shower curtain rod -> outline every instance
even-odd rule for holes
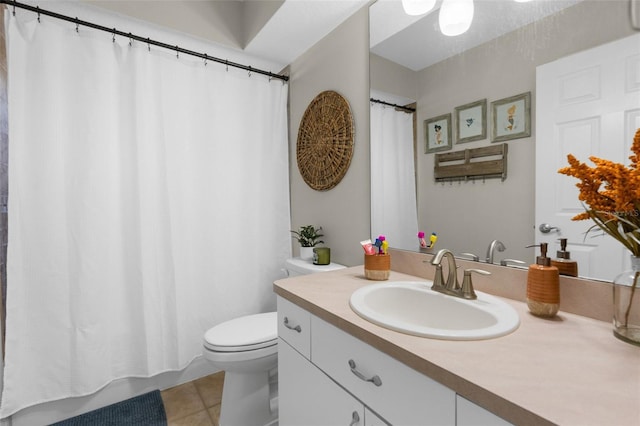
[[[81,26],[87,27],[110,33],[114,36],[117,35],[141,42],[174,51],[177,54],[181,53],[197,57],[205,60],[219,63],[248,71],[250,73],[256,73],[268,76],[271,78],[279,79],[284,82],[289,80],[289,76],[277,74],[230,61],[207,55],[206,53],[201,53],[182,48],[176,45],[174,46],[159,41],[120,31],[115,28],[109,28],[100,25],[50,11],[42,9],[38,6],[33,6],[11,0],[0,0],[0,4],[6,4],[14,8],[13,13],[15,16],[15,8],[25,9],[40,15],[44,15],[76,24],[76,30]]]
[[[409,112],[413,113],[417,110],[415,108],[403,106],[376,99],[372,98],[370,98],[371,103],[372,102],[379,103],[385,105],[394,107],[400,109],[407,111],[405,112]]]

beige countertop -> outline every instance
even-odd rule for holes
[[[365,279],[362,266],[280,280],[274,283],[274,292],[418,371],[447,386],[462,396],[515,424],[601,425],[606,426],[640,425],[640,348],[620,341],[614,337],[610,323],[560,311],[555,319],[541,319],[530,314],[525,303],[505,298],[500,298],[516,308],[522,322],[515,332],[501,338],[473,341],[449,341],[410,336],[380,327],[363,319],[353,312],[349,305],[350,295],[359,287],[377,283]],[[425,279],[392,270],[390,280],[407,281]]]

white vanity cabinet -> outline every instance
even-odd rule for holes
[[[279,387],[279,425],[331,425],[346,424],[372,426],[388,424],[407,425],[455,425],[455,392],[426,377],[367,344],[353,337],[284,299],[278,297],[279,352],[278,361]],[[308,334],[302,324],[307,324],[307,317],[311,326]],[[294,330],[300,324],[299,331]],[[305,353],[310,348],[309,356]]]
[[[278,362],[279,426],[298,426],[302,425],[313,426],[346,425],[363,426],[365,417],[363,404],[350,395],[319,370],[284,340],[279,338]]]
[[[510,423],[487,410],[458,395],[457,395],[456,400],[457,426],[510,426]]]
[[[319,318],[311,316],[312,332],[311,338],[312,354],[311,361],[319,368],[391,424],[404,425],[455,425],[455,392],[378,350]]]
[[[279,410],[279,425],[284,426],[288,425],[293,426],[305,425],[312,426],[344,425],[363,426],[383,426],[387,424],[377,416],[310,362],[311,354],[311,314],[288,301],[278,297],[278,333],[280,337],[278,342]]]

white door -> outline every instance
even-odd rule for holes
[[[594,165],[587,159],[591,155],[627,164],[634,133],[640,126],[640,33],[629,37],[578,53],[538,67],[536,74],[536,213],[536,243],[549,242],[549,257],[555,257],[559,238],[567,238],[572,259],[577,260],[580,276],[610,281],[629,265],[629,253],[619,242],[599,232],[584,233],[593,225],[592,221],[571,221],[571,217],[585,210],[578,199],[577,179],[556,173],[559,168],[567,166],[567,154],[572,153],[578,160]],[[542,223],[557,228],[545,233],[540,230]]]

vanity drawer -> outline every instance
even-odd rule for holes
[[[312,336],[311,343],[312,351],[311,358],[312,362],[366,405],[375,408],[376,412],[391,424],[404,425],[455,425],[455,392],[376,349],[315,316],[311,316]]]
[[[310,320],[311,314],[307,311],[303,309],[283,298],[278,296],[277,298],[278,324],[278,336],[288,343],[306,358],[310,360]]]

